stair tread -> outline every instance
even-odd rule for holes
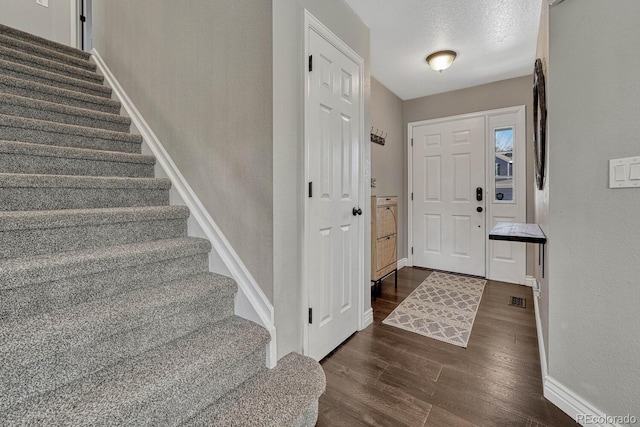
[[[104,77],[91,70],[84,68],[62,63],[38,56],[32,55],[27,52],[5,46],[0,46],[0,54],[1,54],[13,59],[6,59],[12,62],[16,61],[22,61],[30,63],[32,67],[37,68],[41,67],[47,71],[54,72],[60,74],[60,72],[65,73],[72,74],[80,78],[88,79],[100,84],[103,82]]]
[[[16,154],[46,157],[55,157],[71,159],[79,159],[109,162],[115,162],[145,164],[155,164],[156,160],[154,156],[141,154],[79,148],[54,146],[15,141],[8,141],[0,140],[0,153],[9,154]]]
[[[22,79],[17,77],[0,74],[0,84],[21,88],[25,90],[30,90],[45,93],[52,96],[58,96],[64,98],[77,100],[92,104],[105,105],[115,108],[120,108],[120,102],[109,98],[89,94],[82,92],[61,88],[43,83]]]
[[[0,92],[0,103],[11,105],[48,111],[71,116],[78,116],[96,120],[107,121],[125,125],[132,123],[130,118],[114,114],[76,107],[66,105],[42,100],[15,95]]]
[[[211,249],[211,243],[206,239],[190,237],[150,241],[116,246],[111,246],[85,250],[64,252],[27,257],[0,260],[0,290],[19,288],[23,286],[57,280],[67,277],[81,276],[100,272],[169,259],[188,256],[200,253],[208,253]]]
[[[234,294],[236,290],[235,282],[230,278],[213,273],[204,273],[164,283],[159,286],[132,291],[78,305],[67,309],[3,323],[0,327],[0,353],[5,369],[10,370],[12,364],[25,365],[60,352],[67,351],[71,348],[88,344],[100,336],[109,335],[147,323],[171,314],[163,314],[162,309],[170,304],[178,304],[189,301],[202,301],[206,299],[221,299]]]
[[[42,211],[0,211],[0,231],[8,231],[32,229],[41,229],[84,226],[91,225],[157,220],[176,219],[185,219],[189,217],[189,209],[184,206],[145,206],[141,207],[129,207],[86,209],[73,209]]]
[[[273,370],[264,369],[261,373],[257,374],[188,421],[183,425],[196,426],[225,426],[270,425],[292,425],[296,419],[313,401],[318,399],[325,389],[325,375],[319,364],[311,358],[292,352],[281,359]]]
[[[42,37],[10,27],[0,24],[0,32],[6,36],[13,37],[24,40],[29,40],[36,43],[40,43],[50,47],[51,49],[60,51],[86,59],[90,58],[90,53],[56,42],[47,39]]]
[[[101,84],[90,82],[60,74],[55,73],[24,65],[13,62],[0,59],[0,69],[9,70],[20,74],[20,76],[26,75],[31,77],[45,80],[52,83],[54,85],[60,84],[72,87],[77,91],[81,92],[85,90],[93,92],[98,96],[110,97],[112,92],[111,89]]]
[[[45,187],[49,188],[53,187],[74,188],[130,188],[139,189],[143,188],[154,189],[169,189],[171,186],[170,180],[165,178],[141,178],[119,177],[106,177],[63,175],[27,174],[0,173],[0,188],[41,188]]]
[[[66,124],[35,119],[25,118],[14,116],[0,114],[0,125],[21,128],[48,131],[55,133],[69,134],[87,137],[94,137],[136,143],[141,143],[143,138],[139,135],[133,135],[128,133]]]
[[[204,327],[188,335],[102,370],[48,393],[38,396],[23,404],[16,405],[6,412],[5,422],[28,424],[37,420],[54,425],[114,425],[125,422],[130,425],[144,425],[152,421],[147,418],[150,413],[156,416],[154,409],[166,410],[166,400],[183,402],[188,398],[184,394],[197,388],[196,379],[206,375],[216,377],[223,375],[227,369],[265,345],[270,336],[264,328],[236,316],[227,319]],[[178,418],[184,414],[172,414]]]
[[[90,70],[96,70],[96,65],[90,62],[88,58],[82,58],[62,52],[54,50],[37,43],[35,43],[10,36],[0,32],[0,43],[6,46],[10,46],[18,50],[28,52],[33,55],[35,55],[56,61],[62,63],[72,64],[76,66]]]

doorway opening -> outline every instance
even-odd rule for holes
[[[526,268],[526,249],[524,245],[501,241],[490,241],[487,235],[496,222],[526,222],[526,191],[525,106],[517,106],[500,109],[410,123],[408,127],[409,265],[473,275],[506,282],[525,284]]]

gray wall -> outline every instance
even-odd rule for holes
[[[407,213],[405,209],[406,203],[406,190],[403,186],[403,178],[406,173],[406,160],[403,156],[403,148],[406,143],[403,130],[403,101],[397,96],[374,78],[371,78],[371,126],[386,133],[386,141],[384,146],[371,142],[371,177],[376,179],[376,188],[371,190],[373,194],[381,196],[398,196],[398,230],[406,230]],[[407,252],[406,233],[398,233],[397,251],[398,259],[407,258]]]
[[[533,171],[532,127],[532,76],[526,76],[435,95],[404,101],[404,140],[406,141],[406,134],[407,124],[411,122],[450,116],[519,105],[526,105],[527,163],[527,221],[533,220],[533,194],[531,190],[534,186]],[[533,274],[534,268],[533,256],[538,251],[529,244],[527,250],[527,274]],[[407,143],[402,144],[405,171],[407,160]],[[402,231],[404,241],[406,242],[408,232],[406,223]],[[405,194],[407,190],[407,178],[405,173],[403,187]],[[407,208],[405,200],[404,213]]]
[[[291,351],[301,351],[303,339],[303,312],[309,303],[302,300],[301,286],[302,282],[302,263],[300,242],[302,238],[304,181],[303,157],[304,125],[303,109],[304,35],[304,8],[309,11],[365,60],[364,96],[365,131],[370,128],[369,108],[370,96],[369,65],[369,30],[360,19],[343,0],[273,0],[273,74],[274,78],[273,111],[273,163],[274,229],[273,244],[275,321],[278,333],[278,351],[279,357]],[[369,257],[365,257],[365,287],[369,286]],[[365,165],[366,183],[369,179],[369,154],[367,151]],[[370,229],[365,225],[365,249],[370,247],[369,237]],[[363,216],[364,224],[369,224],[369,208],[363,207],[365,212]],[[365,185],[367,193],[364,197],[367,201],[369,187]],[[369,305],[369,299],[365,297],[365,304]]]
[[[69,0],[49,0],[49,6],[46,8],[37,4],[35,0],[0,0],[0,23],[27,32],[67,45],[72,45],[71,36],[71,13]],[[75,40],[73,44],[75,47]]]
[[[93,44],[159,138],[173,160],[267,296],[273,300],[273,223],[272,64],[272,13],[270,0],[191,0],[187,8],[183,2],[159,2],[152,0],[93,0]]]
[[[549,27],[549,155],[551,180],[549,184],[549,240],[552,245],[549,262],[549,367],[551,376],[597,408],[609,415],[640,414],[640,322],[638,313],[640,300],[640,226],[637,219],[640,208],[640,189],[608,189],[608,159],[640,155],[640,77],[640,57],[635,52],[640,35],[640,3],[636,0],[569,0],[551,7]]]

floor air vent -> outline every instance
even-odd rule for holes
[[[522,308],[526,308],[526,299],[524,298],[511,296],[510,299],[509,305],[512,306]]]

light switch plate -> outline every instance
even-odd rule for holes
[[[616,159],[611,159],[609,162],[609,173],[610,177],[609,184],[609,188],[631,188],[636,187],[640,188],[640,156],[636,157],[632,157]]]
[[[48,0],[36,0],[36,3],[42,6],[47,7],[48,7]]]

